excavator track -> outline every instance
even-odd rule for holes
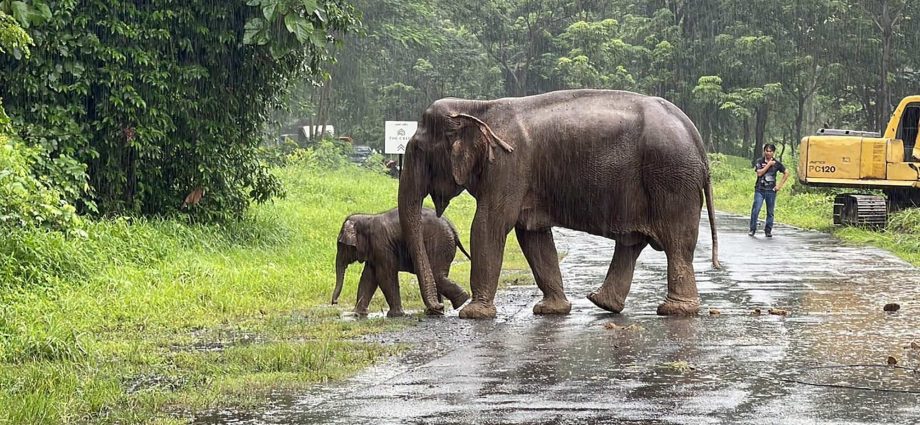
[[[887,224],[888,208],[886,198],[882,196],[859,194],[842,194],[836,196],[834,202],[834,224],[851,226],[884,228]]]

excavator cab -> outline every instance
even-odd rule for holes
[[[918,132],[920,132],[920,103],[909,103],[905,108],[895,137],[903,142],[904,150],[904,162],[911,162],[920,161],[920,157],[917,156],[920,152],[915,152],[917,146]]]

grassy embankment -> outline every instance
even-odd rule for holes
[[[777,199],[776,221],[802,228],[819,230],[831,233],[842,240],[850,243],[871,245],[891,251],[901,258],[916,266],[920,266],[920,209],[905,210],[891,215],[889,224],[885,230],[877,231],[848,227],[834,227],[832,216],[833,195],[844,190],[818,190],[805,187],[797,182],[793,174]],[[722,155],[710,156],[716,209],[749,216],[753,197],[753,188],[755,177],[750,165],[750,161],[742,158]],[[794,164],[788,163],[787,168],[794,174]],[[765,218],[765,206],[761,213],[761,219]]]
[[[13,232],[0,241],[0,378],[0,423],[184,423],[197,412],[219,407],[253,408],[266,400],[270,391],[298,390],[316,382],[342,378],[401,348],[357,342],[357,336],[411,325],[413,319],[344,321],[338,317],[353,305],[361,264],[356,264],[349,270],[340,308],[327,306],[334,282],[335,239],[343,218],[350,212],[379,212],[395,206],[398,181],[357,167],[325,172],[292,165],[279,171],[288,191],[288,198],[253,208],[246,221],[225,225],[191,225],[162,220],[110,220],[88,224],[86,240],[40,231]],[[468,231],[476,204],[466,194],[453,202],[447,213],[469,248]],[[405,308],[418,310],[422,306],[413,276],[403,274],[402,292]],[[526,263],[511,235],[505,269],[526,270]],[[451,277],[468,288],[469,263],[460,253]],[[387,310],[379,292],[370,310]],[[504,275],[507,280],[530,276],[526,271]]]

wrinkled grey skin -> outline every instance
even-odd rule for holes
[[[417,131],[408,142],[397,202],[403,231],[411,254],[425,253],[427,239],[422,234],[420,206],[424,197],[430,194],[440,215],[452,199],[466,189],[478,202],[471,233],[472,267],[471,273],[472,301],[459,312],[462,318],[492,318],[496,313],[494,302],[507,234],[513,229],[544,297],[534,308],[535,314],[567,314],[572,308],[564,293],[551,227],[556,225],[613,239],[617,242],[607,277],[599,289],[587,298],[606,311],[621,312],[630,288],[636,259],[647,245],[666,253],[668,259],[667,296],[656,312],[662,315],[698,313],[699,300],[692,263],[703,199],[708,207],[713,241],[713,265],[718,267],[717,244],[708,161],[699,133],[687,115],[664,99],[620,91],[596,90],[570,90],[525,97],[480,101],[449,98],[436,101],[424,113]],[[431,268],[424,256],[413,256],[428,314],[441,314],[443,307],[438,303]]]
[[[415,268],[403,238],[397,210],[393,209],[385,213],[373,215],[355,214],[346,218],[339,233],[336,260],[336,284],[331,302],[336,305],[342,289],[346,267],[356,261],[365,263],[360,280],[354,312],[359,315],[367,315],[368,306],[378,286],[383,293],[389,306],[388,317],[403,316],[399,290],[398,271],[415,273]],[[457,246],[469,258],[452,224],[444,218],[439,218],[431,209],[422,209],[421,232],[426,241],[426,259],[429,263],[436,283],[439,303],[442,295],[450,301],[454,308],[458,308],[470,299],[468,294],[448,278],[450,266],[454,259]]]

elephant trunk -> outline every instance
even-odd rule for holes
[[[413,152],[409,151],[406,156],[406,167],[401,174],[398,197],[398,209],[401,228],[415,268],[422,296],[428,315],[438,315],[443,314],[443,305],[437,300],[437,291],[422,235],[421,222],[421,207],[423,198],[427,195],[427,189],[420,173],[426,169],[413,162]]]
[[[336,258],[336,282],[331,301],[332,306],[333,305],[337,304],[343,285],[345,272],[347,267],[350,262],[345,248],[340,243],[339,245]]]

